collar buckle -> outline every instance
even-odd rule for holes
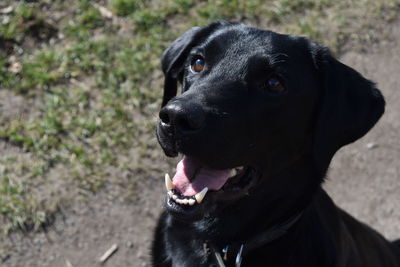
[[[240,267],[241,265],[242,260],[242,256],[244,245],[245,244],[241,244],[239,251],[236,256],[235,263],[235,267]]]
[[[228,257],[229,245],[228,245],[222,249],[222,258],[221,255],[219,252],[215,252],[215,256],[217,260],[219,267],[225,267],[225,263],[223,263],[228,261]],[[239,250],[236,255],[235,260],[235,267],[240,267],[243,259],[242,255],[244,247],[244,244],[241,244]]]

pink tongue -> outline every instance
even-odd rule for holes
[[[222,188],[222,187],[230,177],[231,169],[219,170],[209,168],[201,166],[199,163],[192,159],[185,156],[177,165],[177,171],[175,175],[172,180],[172,182],[176,189],[180,191],[183,195],[188,196],[192,196],[200,192],[203,188],[208,187],[209,190],[218,190]]]

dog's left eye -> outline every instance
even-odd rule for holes
[[[204,68],[205,64],[205,62],[204,58],[200,57],[201,56],[197,56],[193,58],[191,64],[191,70],[196,73],[197,73],[201,72]]]
[[[274,76],[271,76],[267,81],[267,89],[273,92],[283,92],[285,89],[281,81],[278,77]]]

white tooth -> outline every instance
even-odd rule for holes
[[[237,170],[235,169],[231,169],[231,172],[230,177],[236,176],[237,174]]]
[[[178,199],[178,196],[174,194],[173,193],[172,197],[174,200]]]
[[[189,201],[188,199],[183,199],[183,202],[182,203],[186,205],[190,202]]]
[[[193,205],[194,205],[196,201],[194,200],[196,199],[189,199],[188,202],[188,204],[192,206]]]
[[[172,180],[171,180],[169,175],[168,174],[167,172],[165,175],[165,184],[167,191],[169,191],[173,189],[174,187],[172,183]]]
[[[203,190],[195,195],[195,196],[197,203],[201,203],[205,196],[208,190],[208,188],[206,187],[204,188],[203,189]]]
[[[171,197],[173,197],[173,192],[171,190],[166,193]]]
[[[182,204],[182,200],[178,198],[179,199],[177,199],[174,201],[180,204]]]
[[[242,166],[234,168],[238,171],[237,172],[241,171],[245,168]]]

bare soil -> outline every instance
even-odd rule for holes
[[[43,231],[28,234],[20,233],[13,233],[6,242],[0,246],[1,266],[19,266],[75,266],[111,266],[115,267],[132,266],[150,266],[149,255],[153,229],[160,211],[164,194],[162,173],[142,181],[138,186],[139,199],[131,203],[114,198],[110,199],[107,194],[101,193],[91,196],[81,201],[72,201],[73,205],[63,208],[52,226]],[[400,21],[385,27],[388,38],[369,48],[367,53],[349,52],[342,57],[342,61],[355,68],[367,77],[377,82],[387,101],[386,113],[374,129],[363,138],[338,152],[332,164],[325,187],[338,205],[384,234],[389,239],[400,238],[400,76]],[[101,265],[97,259],[114,244],[118,244],[118,249],[105,264]],[[8,112],[23,112],[23,108],[16,99],[15,105],[0,107]],[[5,146],[1,153],[9,151]],[[113,190],[111,184],[107,190]]]

